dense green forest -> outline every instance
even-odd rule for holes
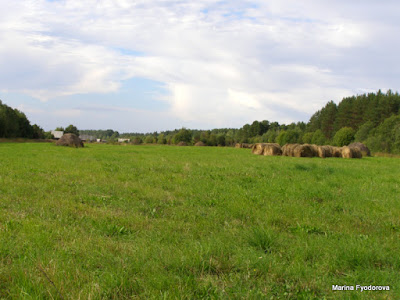
[[[14,109],[2,103],[0,99],[0,138],[22,138],[39,139],[46,138],[46,134],[42,128],[35,124],[32,126],[24,113],[16,109]]]
[[[209,146],[232,146],[238,143],[249,143],[264,142],[284,144],[289,143],[309,143],[321,145],[326,144],[341,146],[348,144],[354,141],[365,143],[372,151],[400,154],[400,95],[389,90],[384,94],[380,90],[376,93],[370,93],[344,98],[338,105],[331,100],[323,108],[312,115],[308,123],[299,122],[286,125],[266,120],[260,121],[255,121],[251,124],[246,124],[239,129],[231,128],[224,128],[209,130],[192,130],[184,128],[169,131],[146,133],[120,133],[111,129],[105,130],[79,130],[80,134],[89,135],[107,142],[114,142],[119,138],[129,138],[133,144],[176,144],[180,142],[185,142],[190,145],[201,142]],[[35,125],[31,126],[25,115],[21,112],[0,103],[0,137],[19,137],[42,138],[45,134],[39,126]]]

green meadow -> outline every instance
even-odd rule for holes
[[[49,143],[0,143],[0,299],[400,299],[400,162],[399,158],[373,157],[360,159],[269,157],[253,155],[249,149],[210,147],[145,146],[88,144],[82,149],[59,147]],[[357,285],[390,285],[390,291],[332,291],[332,285]]]

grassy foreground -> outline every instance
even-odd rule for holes
[[[392,158],[337,159],[270,157],[252,155],[249,149],[194,147],[88,145],[83,149],[57,147],[52,144],[21,144],[1,143],[0,148],[0,298],[51,299],[194,299],[198,298],[261,299],[400,299],[400,200],[400,160]],[[390,291],[332,291],[332,284],[345,285],[390,285]]]

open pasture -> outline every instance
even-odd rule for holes
[[[373,157],[358,159],[271,157],[252,155],[249,149],[206,147],[140,146],[120,146],[89,144],[83,149],[57,147],[52,144],[22,144],[0,143],[0,298],[51,299],[191,299],[195,298],[258,299],[400,299],[400,293],[400,167],[398,158]],[[389,285],[390,292],[331,291],[333,285]]]

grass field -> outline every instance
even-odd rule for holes
[[[29,144],[0,143],[0,298],[23,299],[203,299],[400,299],[400,159],[376,157],[359,159],[267,157],[252,155],[249,149],[206,147],[88,145],[82,149],[59,147],[47,143]],[[331,291],[333,285],[389,285],[391,291]]]

